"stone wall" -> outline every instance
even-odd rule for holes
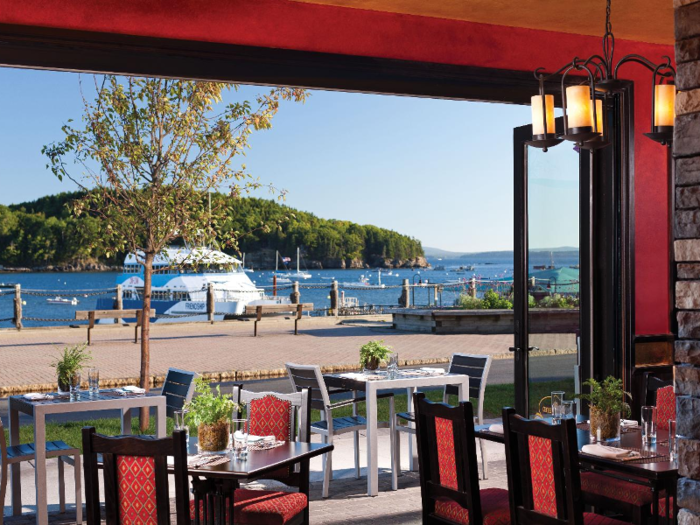
[[[677,396],[677,430],[682,437],[679,441],[679,472],[682,477],[678,482],[679,525],[700,525],[700,152],[700,0],[674,0],[678,94],[676,104],[677,116],[673,149],[675,168],[675,237],[674,246],[677,274],[675,286],[678,327],[678,339],[675,346],[675,384]]]

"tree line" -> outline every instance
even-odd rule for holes
[[[370,263],[380,258],[404,260],[424,255],[420,241],[393,231],[370,225],[360,225],[352,222],[320,218],[310,213],[297,210],[272,200],[248,197],[239,199],[227,210],[225,222],[219,226],[233,232],[237,242],[237,247],[223,247],[223,251],[235,255],[241,252],[254,252],[266,249],[277,250],[284,255],[292,255],[299,245],[310,260],[357,259]],[[8,206],[0,205],[0,265],[10,267],[38,267],[88,261],[109,264],[122,264],[125,253],[108,254],[91,248],[102,227],[98,218],[88,215],[77,218],[72,215],[68,205],[83,194],[79,191],[43,197],[34,201]],[[224,196],[217,194],[211,194],[213,205]]]

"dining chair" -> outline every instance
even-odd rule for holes
[[[455,408],[443,403],[435,403],[427,400],[424,393],[414,393],[413,400],[415,413],[422,506],[423,524],[504,525],[510,524],[510,512],[508,491],[497,488],[479,489],[479,477],[472,403],[462,401]]]
[[[173,456],[174,488],[176,503],[176,522],[180,525],[190,525],[187,455],[187,436],[185,430],[175,430],[171,437],[157,438],[150,436],[121,436],[113,437],[97,434],[94,427],[83,427],[82,432],[86,495],[87,525],[97,525],[101,524],[100,494],[98,476],[100,454],[103,474],[106,525],[119,525],[123,523],[145,523],[161,525],[170,525],[170,485],[168,473],[168,456]]]
[[[492,359],[491,355],[457,354],[452,355],[448,369],[448,373],[469,375],[469,398],[475,400],[477,407],[477,412],[473,422],[478,425],[484,424],[483,412],[484,394]],[[400,431],[411,435],[415,434],[415,417],[413,412],[402,412],[397,414],[397,421],[395,427],[397,434],[395,439],[396,443],[395,450],[397,456],[394,460],[400,473]],[[479,445],[482,464],[482,470],[483,480],[488,479],[488,464],[483,440],[479,439]],[[443,402],[448,404],[450,395],[458,395],[458,387],[454,385],[446,385],[443,391]],[[401,424],[404,420],[409,424]]]
[[[272,479],[283,482],[287,486],[298,488],[298,492],[291,492],[272,490],[234,489],[233,519],[232,523],[241,524],[278,523],[288,525],[309,525],[309,492],[308,459],[305,467],[301,469],[284,468],[265,475],[265,479]],[[233,387],[233,399],[244,404],[249,427],[248,431],[250,435],[263,436],[275,436],[276,440],[310,442],[310,422],[311,398],[309,390],[305,388],[298,393],[286,394],[271,392],[253,392],[245,390],[238,384]],[[192,486],[195,497],[190,508],[192,518],[195,523],[210,523],[205,506],[199,503],[210,486],[206,479],[201,485],[203,489],[199,495],[198,484],[196,479]],[[227,514],[226,521],[230,523],[231,511],[231,501],[228,497],[226,501]],[[200,516],[195,516],[196,507],[200,507]]]
[[[65,491],[64,464],[67,463],[73,466],[74,470],[75,500],[76,504],[76,522],[81,525],[83,518],[83,511],[81,481],[81,461],[80,450],[70,446],[62,441],[52,441],[45,444],[47,458],[58,458],[59,494],[59,506],[61,514],[65,512]],[[0,420],[0,525],[4,523],[3,511],[8,482],[8,466],[16,464],[35,460],[35,443],[29,443],[7,447],[4,428]]]
[[[567,418],[555,426],[540,420],[529,420],[517,415],[513,408],[503,408],[503,418],[510,512],[513,525],[529,525],[536,523],[551,525],[622,525],[624,522],[598,514],[583,512],[584,499],[582,495],[575,420]]]
[[[166,417],[174,418],[174,412],[182,409],[185,404],[191,400],[194,392],[194,378],[197,376],[195,372],[186,371],[174,368],[169,368],[162,387],[161,394],[165,396],[166,400]]]
[[[310,388],[311,408],[320,411],[321,420],[310,424],[310,431],[320,435],[324,443],[332,444],[334,436],[346,433],[352,432],[354,442],[355,478],[360,479],[359,448],[359,432],[367,429],[367,422],[366,418],[357,414],[357,403],[365,401],[365,397],[355,397],[331,403],[330,395],[349,393],[348,389],[331,391],[327,388],[319,365],[301,365],[290,363],[285,364],[294,391],[298,392],[305,388]],[[395,459],[395,435],[394,428],[395,418],[394,397],[391,392],[377,395],[377,399],[384,398],[389,398],[389,422],[378,422],[378,428],[390,428],[390,438],[392,473],[397,473]],[[330,482],[332,478],[332,452],[323,456],[323,466],[324,474],[322,494],[324,498],[328,497]],[[332,411],[348,406],[352,406],[352,416],[333,418]],[[392,479],[392,488],[396,489],[396,475]]]
[[[676,420],[676,398],[673,385],[669,385],[661,388],[657,389],[656,394],[657,422],[657,428],[665,430],[669,430],[669,420]]]

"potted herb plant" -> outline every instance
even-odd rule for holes
[[[91,354],[88,350],[86,344],[80,344],[72,346],[68,346],[63,349],[60,354],[50,365],[56,369],[58,388],[58,393],[69,393],[73,389],[79,388],[80,382],[80,372],[84,367],[92,358]]]
[[[392,352],[390,346],[384,344],[384,340],[378,340],[374,341],[369,341],[360,347],[360,366],[365,370],[377,370],[382,362],[385,361]]]
[[[592,440],[615,441],[620,439],[620,421],[622,414],[628,416],[630,412],[630,407],[626,400],[631,399],[631,395],[623,389],[623,381],[610,376],[601,382],[591,378],[585,381],[582,385],[590,387],[590,393],[583,393],[576,396],[588,402],[590,409],[590,434]]]
[[[225,451],[228,447],[230,432],[230,423],[234,409],[239,409],[238,405],[232,400],[232,396],[228,394],[222,394],[218,385],[214,391],[210,386],[209,382],[201,378],[195,378],[195,395],[185,407],[188,424],[193,425],[197,428],[198,442],[200,452],[216,453]]]

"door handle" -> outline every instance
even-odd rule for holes
[[[521,349],[517,347],[510,347],[507,349],[511,352],[519,351]]]
[[[530,346],[529,348],[528,346],[528,351],[536,350],[540,350],[540,348],[535,346]]]

